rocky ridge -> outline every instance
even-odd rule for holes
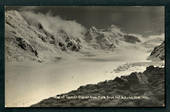
[[[83,86],[80,87],[76,90],[69,92],[65,94],[58,95],[55,97],[51,97],[40,102],[36,104],[32,105],[32,107],[149,107],[164,106],[164,75],[164,68],[154,67],[155,66],[150,66],[146,68],[146,70],[142,73],[138,73],[134,72],[127,76],[116,77],[115,79],[102,82],[100,82],[97,84],[90,84]]]
[[[153,60],[165,60],[165,42],[164,42],[162,43],[161,44],[161,45],[155,47],[151,53],[148,59]]]

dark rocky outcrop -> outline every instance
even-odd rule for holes
[[[16,37],[16,39],[18,46],[22,48],[24,50],[26,50],[32,53],[36,56],[38,57],[38,52],[32,47],[28,41],[20,37]]]
[[[151,53],[148,59],[153,60],[165,60],[165,47],[164,43],[165,45],[164,41],[161,45],[155,47]]]
[[[124,35],[124,38],[126,42],[133,43],[141,42],[141,40],[137,37],[133,35]]]
[[[36,104],[32,105],[32,107],[106,107],[127,107],[151,107],[164,106],[164,93],[165,95],[164,88],[164,68],[154,67],[155,66],[150,66],[146,68],[146,70],[142,73],[135,73],[137,72],[132,73],[128,76],[124,76],[118,77],[113,80],[103,81],[105,82],[100,82],[97,84],[87,84],[89,85],[79,87],[78,89],[65,94],[57,95],[56,98],[52,97],[44,100]]]

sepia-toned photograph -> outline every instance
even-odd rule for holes
[[[5,90],[5,107],[165,107],[165,22],[165,6],[6,6],[5,9]]]

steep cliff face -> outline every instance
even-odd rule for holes
[[[164,42],[160,45],[155,47],[151,53],[148,59],[153,60],[165,60],[165,43]]]
[[[146,68],[146,70],[142,73],[135,73],[137,72],[132,73],[128,76],[124,76],[118,77],[113,80],[103,81],[105,82],[100,82],[97,84],[91,84],[84,86],[79,87],[78,89],[65,94],[57,95],[56,97],[52,97],[44,100],[34,105],[31,106],[34,107],[84,107],[96,107],[105,106],[112,107],[117,106],[115,107],[130,106],[148,107],[159,106],[163,106],[164,104],[164,68],[154,67],[155,66],[150,66]]]

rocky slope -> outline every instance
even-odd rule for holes
[[[153,51],[151,53],[148,59],[153,60],[165,60],[165,43],[164,42],[160,45],[155,47]]]
[[[56,57],[60,56],[61,52],[64,51],[78,51],[81,47],[81,40],[78,38],[73,38],[64,31],[62,30],[58,31],[57,35],[55,35],[51,33],[45,29],[41,22],[38,22],[34,25],[25,19],[23,15],[20,13],[16,11],[7,11],[5,17],[5,39],[6,57],[7,61],[14,61],[14,60],[18,61],[22,61],[26,59],[31,60],[36,60],[40,62],[51,57]]]
[[[137,106],[140,107],[146,107],[163,106],[164,104],[164,68],[154,67],[155,66],[150,66],[146,68],[146,70],[142,73],[135,73],[137,72],[132,73],[128,76],[124,76],[118,77],[113,80],[103,81],[105,82],[100,82],[97,84],[91,84],[84,86],[79,87],[78,89],[65,94],[57,95],[56,97],[52,97],[44,100],[34,105],[31,106],[34,107],[101,107],[105,106],[108,107],[115,107],[113,106],[120,107],[124,106],[133,107]]]

